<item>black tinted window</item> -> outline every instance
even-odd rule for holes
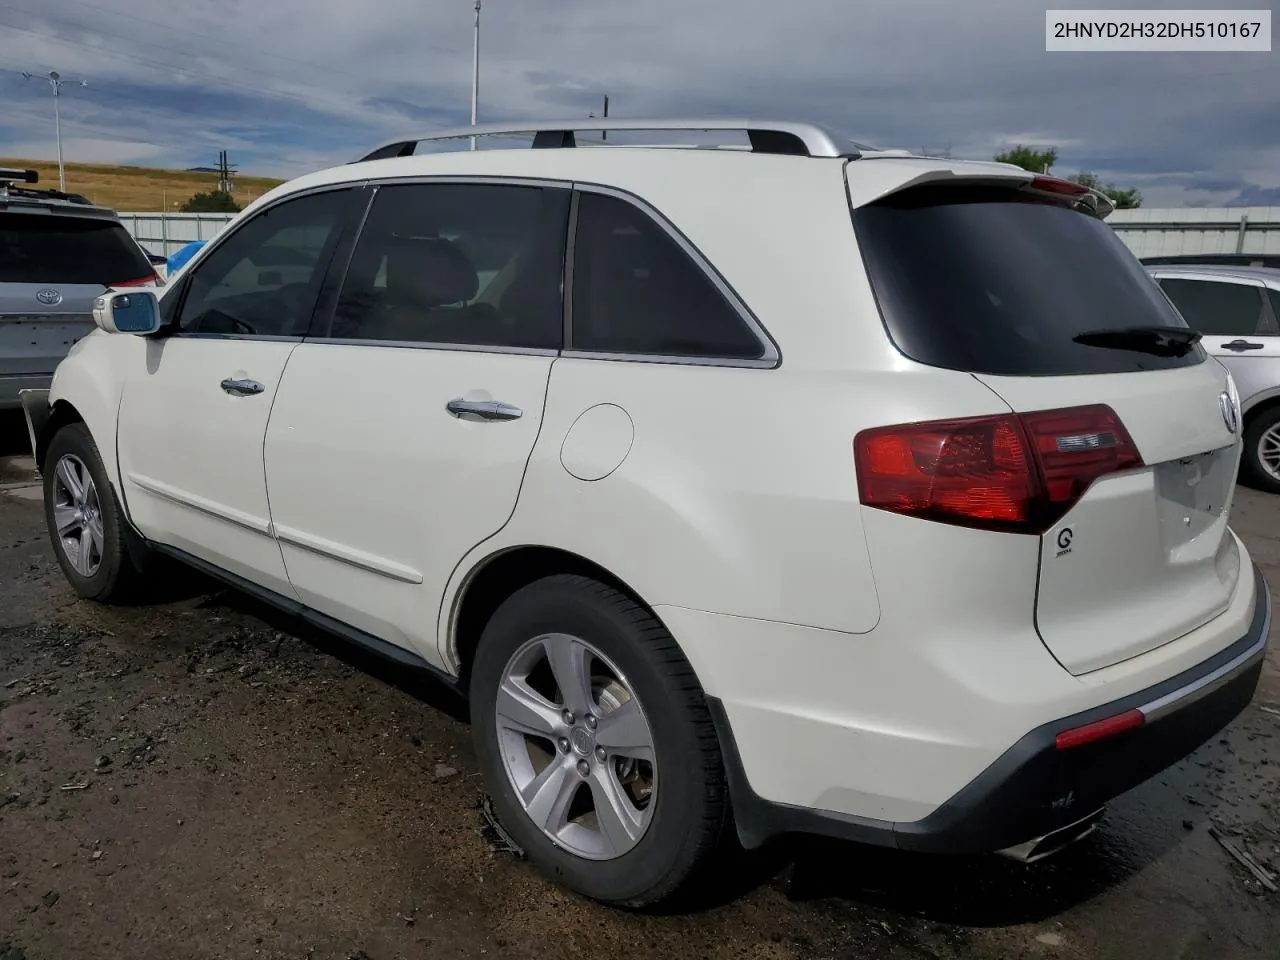
[[[1273,315],[1270,321],[1264,325],[1263,334],[1276,335],[1280,330],[1280,290],[1268,288],[1267,292],[1269,297]]]
[[[1260,289],[1249,285],[1235,283],[1176,278],[1165,278],[1159,282],[1191,328],[1209,336],[1249,336],[1258,334],[1263,314],[1264,306]]]
[[[0,213],[0,282],[67,284],[79,283],[108,285],[154,277],[154,271],[142,250],[118,221],[104,219],[27,213]]]
[[[258,214],[210,252],[192,271],[178,320],[182,332],[237,334],[268,336],[305,336],[331,256],[353,204],[355,191],[345,189],[306,196],[284,202]]]
[[[569,199],[568,190],[506,185],[470,184],[406,184],[380,187],[355,248],[330,331],[330,337],[397,342],[560,349],[563,320],[562,288]]]
[[[763,353],[762,344],[712,281],[669,234],[636,206],[620,199],[588,193],[580,195],[574,253],[571,347],[582,351],[715,358],[760,358]]]
[[[1199,348],[1182,357],[1159,357],[1135,351],[1084,345],[1072,339],[1081,332],[1147,325],[1186,327],[1140,264],[1105,222],[1068,208],[1016,199],[1012,191],[954,187],[911,189],[854,211],[854,224],[871,281],[890,336],[903,354],[925,364],[970,372],[1012,376],[1089,374],[1165,368],[1204,362]]]

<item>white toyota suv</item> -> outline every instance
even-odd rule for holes
[[[470,696],[477,756],[500,821],[538,866],[573,889],[612,904],[645,906],[689,889],[724,841],[755,847],[780,832],[810,832],[916,851],[1044,856],[1090,831],[1106,802],[1180,759],[1231,721],[1252,698],[1268,638],[1270,593],[1228,520],[1241,446],[1234,383],[1105,223],[1106,197],[1010,166],[871,150],[800,123],[592,120],[590,130],[745,130],[751,150],[579,143],[572,123],[454,129],[438,138],[534,133],[532,147],[415,154],[419,139],[392,143],[358,162],[298,178],[255,201],[162,292],[112,291],[98,301],[95,331],[59,366],[49,394],[25,395],[44,475],[48,526],[66,577],[82,596],[108,602],[146,584],[148,556],[173,556],[404,665],[437,672]]]

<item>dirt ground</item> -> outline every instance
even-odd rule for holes
[[[800,960],[810,958],[1160,958],[1280,958],[1280,895],[1266,890],[1209,835],[1212,824],[1265,867],[1280,871],[1280,665],[1274,650],[1255,703],[1220,739],[1115,804],[1097,834],[1058,857],[1029,867],[1001,860],[912,857],[824,841],[794,840],[756,857],[697,912],[666,916],[632,915],[587,903],[542,880],[527,863],[499,850],[482,827],[481,795],[464,712],[440,692],[365,661],[322,638],[296,638],[246,599],[192,575],[154,605],[114,610],[78,601],[65,585],[47,542],[37,488],[20,486],[21,462],[2,460],[24,444],[19,425],[0,422],[0,960],[267,958],[333,960],[494,956],[546,960],[595,956]],[[1240,490],[1233,520],[1273,583],[1280,586],[1280,499]]]

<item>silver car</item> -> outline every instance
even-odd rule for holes
[[[1245,447],[1242,462],[1243,478],[1255,487],[1280,494],[1280,268],[1198,264],[1172,265],[1151,265],[1147,268],[1192,328],[1200,332],[1205,350],[1228,366],[1236,382],[1241,398]]]
[[[93,300],[109,287],[148,285],[160,282],[151,259],[128,232],[112,210],[92,205],[85,197],[52,190],[37,190],[24,186],[38,180],[34,171],[0,169],[0,410],[18,408],[21,389],[48,389],[54,369],[74,343],[94,328],[91,312]]]

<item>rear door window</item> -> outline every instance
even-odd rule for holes
[[[890,338],[907,357],[932,366],[998,376],[1052,376],[1098,374],[1177,367],[1202,363],[1205,355],[1199,347],[1180,357],[1162,357],[1132,350],[1084,345],[1072,339],[1080,333],[1143,326],[1187,326],[1140,264],[1106,223],[1075,209],[1023,199],[1011,189],[950,186],[909,189],[853,211],[853,221],[870,280]]]
[[[1261,335],[1264,315],[1264,307],[1261,288],[1249,284],[1182,278],[1163,278],[1161,285],[1190,327],[1208,336],[1243,337]]]
[[[142,250],[119,222],[105,218],[0,212],[0,282],[64,284],[118,284],[154,276],[154,271]]]

